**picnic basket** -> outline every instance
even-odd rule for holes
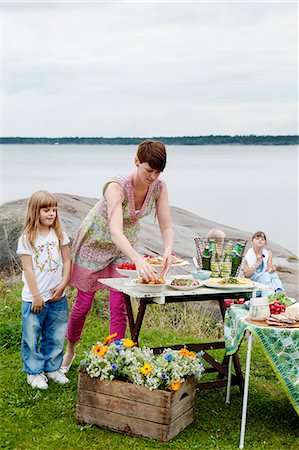
[[[196,249],[197,257],[197,261],[200,269],[202,269],[202,257],[204,250],[207,245],[209,245],[210,240],[211,239],[207,238],[195,237],[197,238],[194,238]],[[248,241],[246,240],[232,238],[232,239],[225,238],[224,240],[223,238],[224,243],[223,244],[223,248],[227,247],[228,242],[232,242],[233,249],[237,243],[241,243],[243,246],[242,252],[240,256],[240,260],[238,268],[237,267],[236,277],[240,276],[240,275],[242,271],[242,266],[243,258],[245,253],[246,245]]]

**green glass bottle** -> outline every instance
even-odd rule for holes
[[[211,277],[216,278],[216,277],[220,277],[220,261],[216,246],[215,244],[213,247],[211,258],[211,270],[212,272]]]
[[[221,263],[221,276],[222,278],[226,278],[230,277],[232,269],[232,243],[233,242],[229,241],[224,251],[224,254],[223,259]]]
[[[233,253],[232,259],[232,263],[231,276],[235,277],[240,264],[241,263],[243,250],[245,245],[240,242],[238,242],[234,248],[232,253]]]
[[[207,244],[204,250],[202,258],[202,268],[205,270],[210,270],[211,262],[211,255],[209,249],[209,244]]]

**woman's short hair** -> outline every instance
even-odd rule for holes
[[[137,156],[141,164],[142,163],[147,162],[152,169],[157,170],[162,173],[166,165],[167,156],[166,155],[166,148],[164,144],[159,141],[149,140],[145,140],[139,144],[136,157]]]

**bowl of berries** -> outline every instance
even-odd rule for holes
[[[119,274],[125,277],[134,278],[136,278],[137,274],[136,265],[133,263],[127,262],[123,262],[117,266],[116,269]]]

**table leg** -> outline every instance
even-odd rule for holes
[[[125,300],[126,306],[129,325],[130,329],[131,339],[138,344],[138,339],[139,335],[147,304],[146,301],[141,299],[140,302],[137,315],[136,322],[134,321],[134,317],[132,307],[130,296],[129,296],[125,294]]]
[[[227,382],[226,399],[226,404],[229,404],[230,402],[230,397],[231,385],[232,367],[232,354],[230,357],[229,355],[228,373]]]
[[[242,449],[244,448],[245,429],[246,421],[247,410],[248,394],[249,383],[250,367],[251,354],[252,342],[252,335],[253,334],[249,333],[248,346],[247,350],[246,365],[245,379],[244,388],[243,400],[242,411],[241,427],[239,448]]]

